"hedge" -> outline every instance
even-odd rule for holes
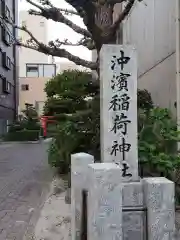
[[[39,139],[39,130],[22,130],[20,131],[14,132],[10,132],[5,136],[5,140],[8,141],[34,141]]]

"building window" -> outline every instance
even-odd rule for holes
[[[5,10],[6,6],[5,1],[2,1],[1,4],[1,13],[4,18],[5,16]]]
[[[3,78],[3,92],[9,94],[11,91],[11,86],[10,82],[8,82],[6,78]]]
[[[38,77],[39,73],[38,72],[38,65],[33,65],[27,64],[26,67],[26,76],[29,77]]]
[[[6,52],[3,52],[2,55],[2,63],[3,67],[9,70],[11,69],[11,59],[7,56]]]
[[[28,91],[29,89],[29,85],[27,84],[22,84],[21,86],[21,90],[24,91]]]
[[[1,4],[1,8],[2,6],[1,10],[2,14],[3,17],[9,19],[7,20],[11,20],[11,14],[9,9],[4,0],[3,0]]]
[[[56,65],[54,64],[32,64],[28,63],[27,65],[26,63],[26,77],[50,77],[50,78],[56,75]]]
[[[2,29],[2,39],[5,44],[9,46],[11,45],[11,36],[7,29],[5,29],[7,28],[3,26]]]

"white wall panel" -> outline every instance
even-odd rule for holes
[[[174,103],[176,100],[176,69],[175,52],[176,48],[175,31],[175,0],[145,0],[141,3],[137,2],[129,17],[124,21],[123,28],[123,42],[129,44],[134,44],[138,52],[138,68],[139,83],[138,81],[139,88],[145,88],[151,92],[155,104],[159,105],[163,107],[167,107],[171,109],[174,115],[176,115],[176,110],[174,107]]]

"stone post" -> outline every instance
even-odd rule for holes
[[[120,167],[113,163],[97,163],[89,165],[90,184],[88,198],[88,240],[122,240],[122,182],[121,171]]]
[[[101,124],[101,156],[102,162],[114,162],[122,166],[122,181],[126,182],[139,180],[138,173],[138,162],[137,139],[137,58],[136,50],[133,46],[125,45],[107,45],[102,46],[100,54],[100,99],[101,109],[100,107],[101,114],[100,118]]]
[[[174,183],[171,181],[167,179],[162,177],[162,178],[158,177],[160,178],[146,178],[142,181],[144,181],[144,193],[145,203],[147,207],[147,222],[148,236],[148,240],[174,240],[175,224],[174,194],[175,196],[174,189]]]
[[[71,230],[72,240],[79,240],[80,238],[81,221],[82,211],[82,191],[83,189],[87,189],[88,187],[87,173],[88,165],[94,163],[94,157],[91,155],[84,153],[79,153],[71,155]]]

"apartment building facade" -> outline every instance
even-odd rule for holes
[[[0,113],[0,134],[4,134],[7,130],[7,126],[15,119],[17,114],[18,100],[18,69],[17,65],[18,61],[18,50],[14,43],[14,40],[17,36],[17,31],[9,24],[4,19],[8,19],[17,25],[18,19],[18,0],[0,0],[0,56]]]
[[[19,24],[22,26],[26,26],[29,31],[41,42],[46,43],[48,42],[48,36],[47,30],[48,32],[47,20],[44,18],[40,16],[34,16],[29,14],[27,10],[25,11],[20,11],[19,14]],[[48,56],[42,53],[26,48],[20,48],[19,53],[19,76],[24,78],[25,76],[26,78],[26,73],[27,67],[26,69],[27,64],[31,64],[48,63]],[[28,34],[26,32],[20,31],[19,32],[19,38],[24,42],[26,42],[29,38]]]
[[[43,113],[44,102],[46,101],[46,94],[44,90],[46,84],[52,77],[56,75],[56,64],[37,64],[33,63],[33,64],[28,63],[27,65],[26,63],[26,76],[24,77],[20,77],[19,80],[19,114],[24,108],[25,110],[25,105],[26,103],[33,104],[37,111],[40,117]]]
[[[56,74],[56,69],[54,64],[48,64],[48,56],[42,53],[26,48],[20,48],[19,53],[19,98],[18,109],[19,115],[25,107],[25,103],[29,103],[34,105],[39,114],[42,112],[43,107],[46,96],[44,89],[46,83],[50,78]],[[40,41],[47,43],[47,22],[45,18],[39,16],[33,17],[35,16],[29,14],[27,10],[23,10],[19,12],[19,24],[22,26],[26,26],[28,30],[30,30],[33,35]],[[28,34],[20,30],[18,34],[20,39],[25,43],[29,38]]]

